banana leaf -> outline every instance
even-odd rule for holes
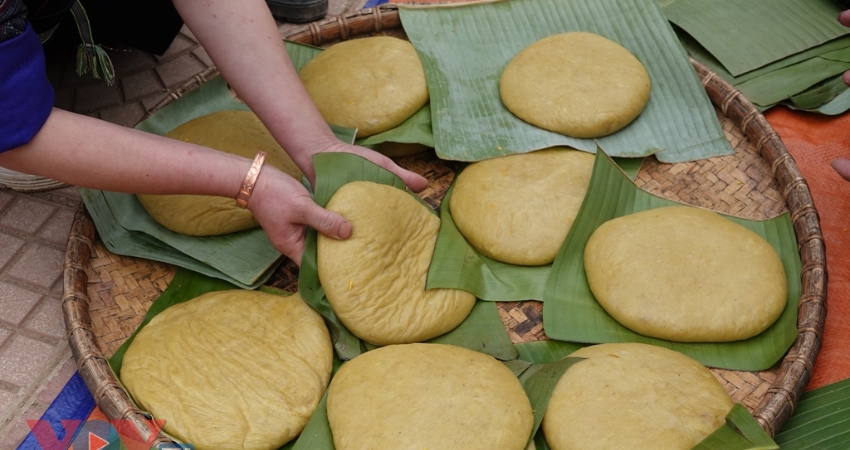
[[[726,423],[698,444],[691,450],[776,450],[780,448],[770,437],[744,406],[736,403],[726,417]]]
[[[552,265],[536,266],[524,266],[509,264],[491,259],[477,251],[465,238],[458,229],[453,220],[449,205],[453,188],[452,184],[441,202],[441,226],[427,280],[426,289],[441,288],[463,289],[474,293],[479,299],[491,301],[504,301],[543,300],[545,287]],[[633,179],[639,170],[644,158],[617,158],[617,163]]]
[[[534,364],[525,371],[519,378],[531,402],[532,408],[534,412],[534,423],[529,443],[531,446],[536,440],[536,436],[543,433],[539,432],[541,423],[553,391],[560,380],[565,371],[569,369],[572,365],[583,360],[585,358],[565,357],[556,361],[548,363]]]
[[[663,12],[669,20],[689,33],[714,55],[732,75],[737,76],[848,34],[849,30],[838,23],[837,17],[842,8],[832,0],[775,0],[768,2],[757,0],[677,0],[663,5]]]
[[[143,233],[192,258],[199,263],[213,268],[233,278],[240,286],[248,288],[254,287],[261,283],[263,275],[267,275],[282,262],[281,254],[274,247],[265,232],[258,228],[217,236],[188,236],[168,230],[151,217],[138,200],[135,195],[102,191],[102,196],[121,227],[131,232]]]
[[[777,103],[803,91],[826,79],[850,70],[850,63],[839,59],[829,59],[825,56],[820,56],[784,68],[742,83],[736,86],[744,95],[754,103],[764,106]],[[850,56],[850,48],[830,53],[837,58],[843,58],[845,54]]]
[[[826,115],[839,115],[849,110],[850,110],[850,89],[845,89],[844,91],[831,100],[817,108],[809,111],[820,113]]]
[[[399,5],[401,21],[411,41],[420,53],[429,87],[435,148],[439,157],[448,160],[475,161],[510,154],[526,152],[560,145],[595,152],[597,140],[572,138],[535,127],[521,120],[508,111],[501,102],[498,85],[502,70],[515,55],[529,45],[549,35],[573,31],[587,31],[602,35],[626,47],[644,64],[653,82],[649,103],[637,119],[619,132],[598,139],[598,144],[615,157],[639,157],[658,152],[658,159],[664,162],[679,162],[734,153],[723,133],[707,95],[666,19],[652,0],[622,2],[614,0],[504,0],[469,4],[430,6]]]
[[[108,250],[116,254],[125,255],[159,261],[189,269],[208,276],[220,279],[246,289],[253,289],[266,281],[281,261],[276,261],[263,272],[252,271],[244,277],[255,280],[246,284],[230,275],[184,253],[146,233],[123,228],[115,216],[107,202],[103,191],[80,188],[80,195],[97,228],[99,236]]]
[[[808,392],[804,394],[797,405],[793,414],[776,436],[775,440],[782,450],[842,450],[850,448],[850,378]]]
[[[600,150],[597,155],[589,191],[566,240],[554,262],[544,295],[544,328],[549,338],[580,343],[639,342],[657,345],[675,350],[690,356],[706,366],[747,371],[766,370],[779,360],[792,344],[797,336],[797,307],[801,290],[801,264],[793,228],[788,212],[768,221],[756,221],[725,216],[729,219],[755,232],[764,238],[775,248],[783,263],[788,281],[788,301],[778,320],[762,333],[747,340],[723,343],[681,343],[646,337],[625,328],[608,315],[593,296],[587,283],[583,265],[583,251],[589,237],[598,226],[610,219],[649,209],[678,204],[642,191],[619,170],[612,160]]]
[[[519,354],[519,358],[534,364],[543,364],[557,361],[567,356],[577,350],[587,345],[569,342],[549,340],[540,341],[514,344]]]
[[[371,136],[357,140],[354,144],[370,147],[387,142],[392,142],[412,144],[416,143],[433,148],[434,146],[434,140],[431,121],[431,112],[430,103],[426,105],[401,124],[390,130]]]
[[[835,76],[803,92],[790,97],[789,106],[796,109],[818,112],[822,108],[831,109],[827,105],[839,99],[842,95],[847,93],[848,87],[844,82],[841,76]]]
[[[346,153],[315,154],[313,160],[316,171],[316,187],[314,199],[318,205],[324,207],[335,192],[342,186],[351,181],[364,180],[394,186],[407,192],[435,215],[434,211],[416,195],[408,190],[402,181],[397,176],[361,157]],[[504,326],[494,305],[483,305],[478,301],[469,316],[454,330],[428,342],[438,342],[460,346],[487,353],[499,359],[512,359],[517,356],[511,344]],[[305,248],[299,275],[299,291],[304,299],[323,315],[330,326],[337,354],[341,359],[349,360],[369,348],[350,332],[334,314],[324,294],[318,276],[316,260],[317,231],[311,228],[307,232]]]
[[[808,106],[800,109],[814,109],[826,103],[835,96],[829,89],[818,88],[819,83],[843,72],[850,64],[842,60],[850,54],[850,36],[839,39],[810,50],[776,62],[737,77],[730,74],[715,57],[684,31],[678,29],[677,34],[681,43],[691,57],[703,64],[738,89],[753,103],[763,108],[769,108],[784,100],[800,94]]]

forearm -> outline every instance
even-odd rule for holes
[[[0,165],[18,171],[48,177],[74,185],[121,192],[160,194],[184,193],[235,197],[251,162],[247,159],[188,143],[112,124],[107,122],[57,109],[53,109],[46,123],[28,144],[0,154]]]
[[[174,4],[186,23],[208,52],[218,68],[237,93],[260,118],[275,138],[287,151],[293,159],[308,175],[312,175],[312,154],[339,142],[323,119],[304,88],[290,60],[278,30],[266,4],[263,0],[248,0],[236,2],[225,0],[175,0]]]

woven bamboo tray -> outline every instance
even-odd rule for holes
[[[679,164],[662,164],[651,157],[646,159],[635,181],[643,189],[663,197],[750,219],[766,219],[790,210],[802,261],[802,289],[798,318],[799,336],[785,357],[774,368],[759,373],[712,369],[729,394],[747,407],[770,434],[775,435],[791,415],[810,378],[821,343],[826,310],[827,273],[824,244],[817,213],[809,188],[783,143],[759,111],[733,87],[697,62],[692,62],[710,98],[735,155]],[[68,243],[64,273],[63,311],[69,340],[78,369],[101,410],[111,420],[125,420],[137,427],[144,439],[152,433],[144,421],[147,417],[133,405],[107,366],[107,359],[137,328],[147,310],[173,277],[175,268],[161,263],[111,254],[98,239],[93,222],[83,206],[76,213]],[[372,8],[310,24],[283,36],[289,40],[320,46],[367,35],[386,34],[404,37],[397,10],[393,5]],[[499,302],[500,314],[512,340],[517,343],[544,340],[541,302]],[[401,165],[428,177],[432,186],[420,195],[436,208],[455,175],[455,163],[437,159],[433,151],[397,160]],[[277,270],[268,284],[292,292],[297,291],[298,267],[288,261]],[[214,67],[193,77],[150,111],[150,115],[218,74]],[[157,443],[169,441],[161,436]]]

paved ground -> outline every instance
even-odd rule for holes
[[[80,198],[75,187],[65,187],[37,193],[27,193],[0,188],[0,449],[15,449],[29,431],[26,420],[38,419],[76,370],[66,337],[60,302],[62,295],[62,272],[69,229]],[[72,53],[48,44],[45,48],[50,79],[56,89],[56,107],[132,127],[171,90],[212,65],[212,61],[185,26],[162,57],[131,49],[108,49],[116,71],[116,83],[111,87],[89,75],[76,75]],[[366,0],[330,0],[329,17],[360,9]],[[301,25],[281,23],[282,31]]]

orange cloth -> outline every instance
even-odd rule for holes
[[[806,390],[809,390],[839,381],[850,377],[850,305],[847,298],[850,293],[850,262],[847,257],[850,246],[850,183],[841,178],[830,166],[832,160],[839,157],[850,158],[850,114],[833,117],[790,110],[785,107],[778,107],[766,112],[765,117],[779,135],[809,185],[815,205],[818,211],[826,249],[828,278],[827,291],[827,313],[822,346],[814,367],[814,373]]]

